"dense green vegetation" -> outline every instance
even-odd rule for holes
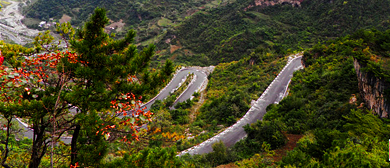
[[[317,42],[349,34],[363,28],[370,28],[374,27],[383,30],[389,28],[388,6],[390,5],[390,1],[386,0],[379,0],[345,1],[337,0],[333,1],[323,0],[317,0],[303,1],[299,7],[288,4],[282,4],[268,7],[260,6],[250,8],[245,11],[244,9],[250,5],[254,5],[254,1],[244,0],[231,3],[215,9],[199,12],[186,20],[172,32],[168,32],[168,34],[177,35],[177,40],[181,42],[176,44],[174,39],[171,44],[179,45],[194,52],[191,56],[185,53],[181,53],[177,51],[178,56],[175,58],[180,62],[201,65],[208,63],[216,64],[220,62],[229,62],[235,60],[239,60],[243,55],[251,53],[253,49],[260,45],[266,48],[272,49],[278,53],[284,53],[289,49],[294,50],[312,46]]]
[[[304,70],[295,73],[291,84],[291,88],[289,96],[281,101],[279,105],[273,105],[269,107],[263,122],[281,122],[284,126],[284,131],[297,134],[304,134],[304,137],[298,142],[298,146],[280,161],[280,166],[292,165],[298,167],[314,166],[325,167],[358,167],[362,166],[375,167],[389,166],[386,160],[381,158],[387,158],[387,142],[389,134],[389,124],[387,120],[380,119],[369,111],[363,106],[359,106],[361,102],[358,91],[356,74],[353,65],[353,57],[361,56],[363,54],[382,52],[383,50],[374,49],[378,43],[369,43],[362,34],[370,34],[370,31],[360,31],[352,36],[348,36],[322,44],[318,44],[304,54],[304,58],[306,66]],[[271,141],[266,141],[271,144],[278,142],[278,138]],[[355,102],[349,100],[354,96],[358,97]],[[249,139],[255,139],[248,136]]]
[[[263,120],[244,127],[248,137],[236,143],[234,147],[227,149],[221,144],[215,143],[213,147],[214,152],[205,155],[183,156],[184,161],[203,167],[211,167],[237,161],[236,165],[242,167],[253,165],[264,167],[271,165],[273,159],[269,157],[275,155],[268,149],[276,149],[283,146],[286,142],[286,133],[304,135],[298,142],[297,146],[278,162],[277,166],[284,167],[288,166],[297,167],[388,167],[389,163],[384,158],[388,157],[387,152],[390,123],[387,119],[381,119],[363,105],[359,93],[356,73],[353,64],[353,59],[372,58],[366,64],[376,63],[380,69],[388,66],[378,59],[385,57],[379,55],[387,52],[383,40],[389,32],[382,32],[375,30],[360,30],[352,35],[321,43],[306,51],[303,58],[306,68],[295,73],[291,83],[289,96],[284,99],[277,105],[270,105]],[[373,69],[365,69],[369,72]]]
[[[195,1],[184,0],[186,1],[159,0],[147,1],[138,0],[140,1],[118,0],[84,0],[78,1],[74,0],[70,1],[65,1],[55,0],[53,1],[39,0],[23,10],[27,17],[36,18],[43,20],[48,20],[51,18],[60,19],[64,13],[73,18],[71,23],[78,26],[87,19],[96,7],[104,7],[108,12],[108,17],[115,21],[119,21],[121,18],[127,25],[132,25],[136,24],[159,17],[178,17],[174,14],[183,14],[188,7],[199,5],[202,3]],[[188,6],[187,8],[180,6]]]
[[[157,66],[158,62],[170,58],[177,64],[196,65],[207,65],[238,60],[249,54],[259,45],[284,55],[289,50],[294,50],[311,46],[320,41],[349,34],[359,29],[375,27],[382,30],[389,27],[389,18],[385,6],[389,6],[390,1],[370,0],[344,2],[339,0],[331,2],[324,0],[303,1],[299,7],[288,4],[282,4],[266,7],[261,6],[247,7],[254,4],[252,0],[232,1],[187,1],[174,2],[168,1],[141,1],[133,3],[123,1],[107,2],[109,1],[62,2],[52,1],[48,3],[41,0],[25,9],[26,16],[42,19],[52,17],[59,19],[64,13],[72,16],[76,26],[85,20],[94,7],[101,6],[108,9],[109,18],[116,21],[123,19],[127,28],[134,28],[140,33],[136,40],[142,47],[150,43],[157,43],[158,56],[154,57],[152,66]],[[117,32],[118,37],[123,37],[123,33]],[[53,13],[53,8],[59,9]]]
[[[211,75],[207,90],[207,100],[200,110],[200,118],[210,123],[214,120],[219,124],[223,124],[227,126],[234,124],[238,118],[240,118],[248,111],[252,100],[257,100],[264,91],[276,76],[279,71],[283,68],[286,63],[285,57],[280,57],[276,54],[268,53],[260,47],[248,56],[240,60],[229,63],[219,64]]]
[[[77,1],[73,0],[69,1],[53,0],[49,1],[45,0],[38,0],[33,3],[28,3],[23,9],[23,14],[27,17],[22,21],[29,27],[39,29],[38,24],[40,20],[49,21],[52,17],[57,24],[65,14],[67,17],[74,26],[81,27],[96,7],[106,8],[108,17],[114,24],[110,25],[115,29],[108,28],[111,33],[116,33],[116,38],[123,38],[127,30],[134,29],[139,33],[136,39],[143,46],[158,42],[166,35],[167,29],[171,29],[179,24],[186,17],[191,15],[201,9],[207,9],[215,7],[227,1],[216,0],[212,1],[204,0],[183,0],[179,1],[171,0],[154,0],[150,1],[140,0],[135,1],[127,0],[85,0]]]
[[[352,37],[355,38],[360,38],[363,43],[369,44],[369,46],[359,54],[355,54],[354,56],[364,67],[363,69],[364,71],[373,73],[376,77],[380,78],[385,78],[389,83],[390,79],[390,70],[389,65],[390,51],[390,30],[383,32],[374,29],[372,30],[366,30],[368,31],[361,30],[355,33]],[[372,50],[369,49],[372,48]]]
[[[135,29],[140,33],[136,40],[143,46],[152,43],[157,43],[158,56],[153,58],[155,66],[160,61],[170,58],[178,64],[203,65],[217,64],[221,62],[237,61],[249,54],[259,46],[267,48],[280,54],[285,54],[290,50],[300,50],[314,45],[318,42],[349,34],[363,28],[375,28],[382,30],[389,28],[390,23],[387,8],[390,4],[388,0],[335,1],[321,0],[302,1],[300,6],[285,3],[267,7],[261,6],[254,6],[253,0],[229,1],[143,1],[132,3],[123,0],[117,1],[69,1],[65,2],[53,1],[48,2],[40,0],[25,9],[26,16],[42,19],[52,17],[59,19],[63,14],[67,14],[74,18],[72,22],[76,25],[82,23],[96,6],[108,8],[108,17],[114,21],[123,19],[127,27]],[[122,32],[117,32],[118,37],[124,36]]]

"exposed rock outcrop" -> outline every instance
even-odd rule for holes
[[[363,100],[368,108],[372,110],[380,116],[380,117],[385,118],[389,118],[389,102],[385,97],[385,89],[390,89],[390,83],[385,80],[386,79],[381,79],[377,78],[374,74],[370,72],[366,72],[362,71],[362,68],[364,68],[364,65],[360,64],[357,59],[354,59],[354,65],[358,80],[358,85],[361,97],[363,98]]]
[[[290,4],[294,6],[300,6],[302,1],[304,0],[254,0],[254,4],[252,5],[250,5],[244,9],[245,11],[255,6],[273,6],[278,4],[282,4],[285,3]]]

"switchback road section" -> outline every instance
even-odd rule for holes
[[[215,142],[223,141],[226,146],[229,147],[233,146],[237,142],[242,139],[246,136],[243,126],[250,124],[262,119],[266,112],[266,107],[271,104],[280,102],[284,96],[294,72],[295,71],[302,68],[301,60],[302,56],[298,54],[291,59],[279,74],[274,80],[268,87],[261,96],[245,115],[244,117],[240,119],[237,123],[230,127],[225,130],[219,134],[209,139],[198,145],[181,152],[178,156],[181,156],[187,153],[191,155],[209,153],[213,151],[212,146]]]

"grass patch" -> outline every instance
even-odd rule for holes
[[[220,0],[216,0],[212,1],[204,6],[207,8],[208,6],[208,8],[212,8],[218,6],[220,4],[221,4],[222,1]]]
[[[172,21],[166,18],[162,18],[158,21],[157,25],[158,23],[158,26],[165,27],[171,26],[172,25]]]
[[[260,19],[265,19],[266,20],[271,19],[270,16],[269,16],[265,14],[254,11],[251,11],[247,13],[250,13],[254,15]]]
[[[155,44],[159,42],[166,34],[167,33],[165,30],[164,32],[160,34],[157,36],[155,36],[145,41],[140,42],[141,47],[142,46],[146,46],[150,44]]]

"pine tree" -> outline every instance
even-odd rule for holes
[[[76,37],[70,40],[71,48],[78,55],[76,63],[68,62],[64,61],[64,70],[69,73],[74,85],[72,93],[65,100],[80,109],[74,124],[75,126],[71,147],[72,154],[71,159],[73,164],[78,163],[83,166],[98,164],[107,151],[107,144],[103,136],[96,133],[102,130],[102,126],[96,123],[100,123],[107,125],[107,121],[114,123],[111,115],[103,115],[103,112],[112,106],[111,102],[122,95],[131,93],[132,101],[139,100],[143,100],[140,96],[148,93],[156,87],[165,83],[167,77],[171,75],[173,71],[172,63],[168,61],[162,72],[149,72],[148,68],[150,59],[154,54],[155,45],[151,45],[139,52],[133,42],[136,33],[131,29],[123,40],[113,40],[108,34],[104,32],[104,28],[108,21],[105,10],[98,7],[92,16],[82,29],[76,33]],[[134,134],[135,130],[127,131],[128,135]],[[145,112],[143,116],[149,115]]]

